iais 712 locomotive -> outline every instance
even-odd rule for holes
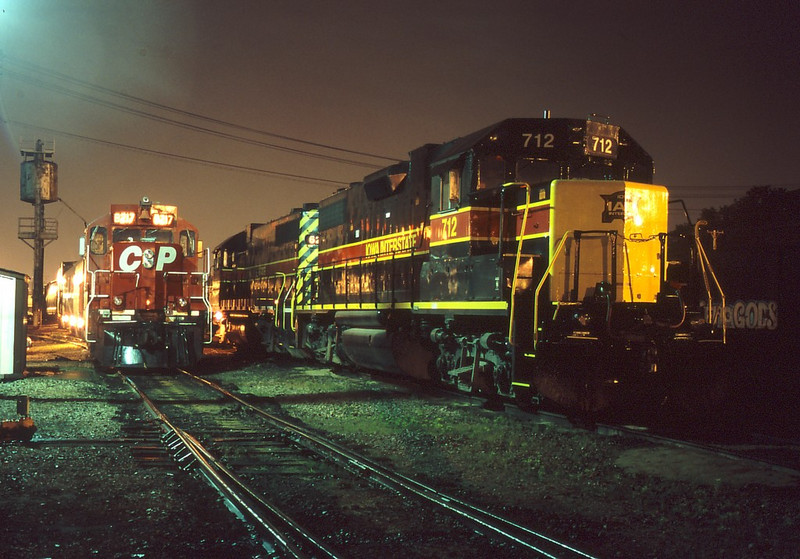
[[[235,342],[261,342],[268,349],[436,381],[484,394],[489,402],[511,397],[524,407],[535,406],[542,396],[580,413],[597,414],[656,386],[683,359],[725,338],[699,308],[693,309],[667,280],[668,191],[665,187],[652,184],[653,160],[623,129],[602,119],[509,119],[447,143],[423,146],[410,153],[410,159],[380,170],[324,199],[265,224],[251,224],[214,249],[214,273],[219,338]],[[713,278],[706,277],[707,298],[718,297]]]
[[[93,358],[101,367],[142,368],[193,366],[203,354],[203,344],[210,342],[209,257],[203,253],[197,229],[178,215],[177,207],[153,203],[146,196],[137,204],[113,204],[109,213],[88,224],[80,243],[81,261],[63,263],[55,284],[53,307],[64,324],[87,340]]]

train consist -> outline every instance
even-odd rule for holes
[[[203,344],[210,342],[209,257],[203,253],[197,229],[178,215],[177,207],[153,203],[145,196],[138,204],[113,204],[109,213],[89,223],[80,242],[81,260],[62,263],[57,279],[49,285],[46,296],[47,312],[88,342],[92,357],[101,367],[148,368],[191,366],[202,356]]]
[[[603,119],[509,119],[444,144],[426,145],[410,152],[410,159],[380,170],[322,200],[267,223],[251,224],[214,248],[213,299],[218,321],[217,338],[234,343],[262,343],[267,349],[436,381],[486,395],[489,405],[511,397],[524,407],[533,407],[543,396],[569,409],[592,415],[629,401],[641,389],[650,390],[682,360],[724,339],[724,327],[716,328],[707,313],[686,304],[679,288],[668,283],[667,233],[668,193],[665,187],[652,184],[653,160],[623,129]],[[702,299],[710,301],[715,297],[713,277],[705,277]]]

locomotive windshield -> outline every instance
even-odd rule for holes
[[[105,254],[107,249],[106,245],[107,241],[107,232],[105,227],[100,226],[96,226],[91,229],[90,236],[90,250],[92,254],[99,255]]]
[[[506,182],[506,161],[500,156],[489,156],[479,160],[477,168],[477,178],[476,189],[480,190],[496,188]]]
[[[649,169],[644,165],[632,165],[620,169],[605,163],[599,163],[595,161],[571,162],[550,160],[539,158],[520,158],[513,162],[508,162],[498,155],[480,158],[477,168],[477,179],[473,182],[475,191],[498,189],[502,184],[513,181],[535,185],[549,182],[556,179],[611,180],[629,180],[643,182],[650,182]],[[508,171],[513,168],[513,175]]]
[[[523,182],[532,185],[543,183],[548,183],[556,178],[562,178],[563,174],[562,164],[558,162],[536,159],[523,158],[517,161],[514,182]]]
[[[172,230],[158,229],[120,228],[117,228],[113,230],[113,243],[128,242],[134,242],[141,241],[146,242],[169,243],[173,242]]]
[[[184,256],[190,257],[195,255],[196,247],[196,241],[195,232],[191,230],[186,230],[182,231],[181,230],[179,243],[181,247]]]

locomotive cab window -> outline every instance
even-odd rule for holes
[[[105,227],[96,226],[92,228],[90,235],[90,250],[91,254],[100,255],[107,253],[107,231]]]
[[[191,257],[195,255],[196,251],[196,245],[195,232],[190,230],[184,230],[180,232],[180,236],[179,243],[181,247],[183,255],[187,257]]]
[[[449,205],[449,209],[456,209],[459,207],[461,196],[461,176],[458,170],[453,169],[448,172],[447,176],[449,189],[448,190],[449,196],[448,201]]]
[[[523,182],[531,185],[535,185],[543,183],[548,183],[556,179],[571,178],[564,175],[561,163],[556,161],[550,161],[539,159],[531,159],[525,158],[519,160],[516,165],[515,180],[519,182]]]
[[[142,235],[141,240],[146,242],[169,243],[173,243],[173,234],[171,230],[159,229],[146,229],[142,231]]]
[[[441,212],[454,210],[459,208],[461,199],[461,172],[457,169],[451,169],[443,174],[431,177],[431,198],[434,212]]]
[[[477,168],[477,176],[475,190],[481,190],[494,189],[499,187],[507,181],[506,176],[505,160],[499,156],[488,156],[479,160]]]

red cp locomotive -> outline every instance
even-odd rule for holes
[[[70,267],[73,277],[61,277],[58,282],[68,287],[63,314],[72,316],[71,324],[86,338],[93,358],[103,367],[155,368],[162,367],[191,366],[202,356],[203,343],[210,341],[210,306],[208,298],[208,259],[203,253],[197,229],[187,221],[178,216],[177,207],[153,203],[146,196],[137,204],[113,204],[109,213],[88,224],[80,243],[81,263]]]

